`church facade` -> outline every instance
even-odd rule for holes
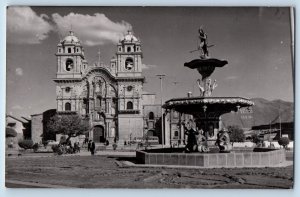
[[[100,62],[94,65],[89,65],[85,58],[83,46],[80,41],[71,30],[69,35],[58,43],[56,55],[57,59],[57,72],[54,81],[56,85],[57,104],[56,109],[58,114],[79,114],[83,117],[88,117],[92,128],[89,132],[89,138],[96,142],[102,143],[107,140],[111,142],[115,139],[122,141],[132,140],[135,137],[142,137],[144,133],[143,106],[143,98],[142,94],[144,79],[142,75],[142,54],[141,42],[129,31],[117,45],[116,56],[111,60],[109,66]]]

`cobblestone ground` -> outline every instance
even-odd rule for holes
[[[29,157],[11,158],[6,158],[6,180],[29,182],[43,184],[59,185],[68,187],[89,188],[238,188],[265,188],[269,189],[276,188],[293,188],[293,166],[278,168],[247,168],[239,169],[235,168],[231,169],[176,169],[152,168],[140,168],[119,166],[116,161],[129,160],[134,161],[134,158],[119,158],[104,156],[55,156],[51,157],[39,157],[33,158]],[[7,182],[6,187],[29,187],[16,184],[8,184]]]

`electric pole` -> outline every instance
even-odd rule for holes
[[[281,118],[280,109],[280,105],[279,108],[279,112],[278,110],[279,116],[279,131],[280,129],[279,139],[280,139],[282,135],[281,126]]]
[[[159,77],[160,81],[160,86],[161,102],[161,124],[162,140],[162,148],[164,148],[164,124],[163,109],[163,95],[162,91],[163,87],[162,85],[162,81],[165,76],[164,74],[159,74],[155,76]]]

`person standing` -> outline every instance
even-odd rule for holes
[[[88,145],[88,153],[91,149],[91,142],[93,141],[89,140]]]
[[[92,140],[90,150],[91,151],[91,155],[94,155],[95,151],[95,144]]]

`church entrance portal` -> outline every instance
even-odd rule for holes
[[[96,144],[97,142],[100,143],[98,142],[104,143],[105,141],[105,137],[104,130],[103,126],[97,125],[98,126],[94,126],[93,136],[93,140]]]

